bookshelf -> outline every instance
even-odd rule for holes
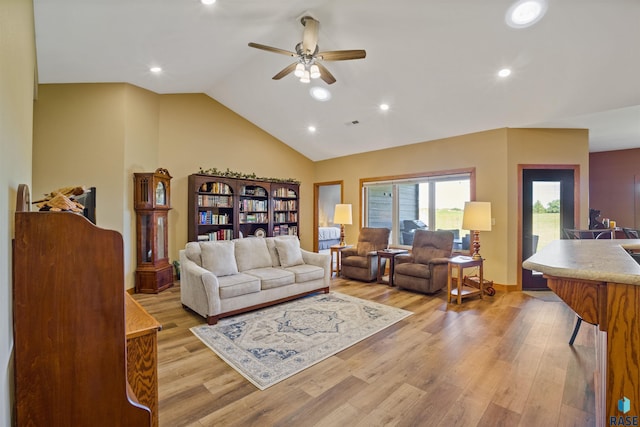
[[[298,235],[299,184],[274,182],[246,179],[238,179],[202,174],[191,174],[188,179],[189,192],[188,197],[189,210],[188,231],[188,241],[228,240],[239,237],[258,236]]]
[[[273,183],[271,187],[272,205],[272,235],[276,236],[281,235],[298,235],[298,196],[299,186],[294,184],[287,184]]]

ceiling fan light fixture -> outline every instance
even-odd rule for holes
[[[296,66],[294,73],[295,76],[299,78],[302,78],[304,74],[305,70],[305,66],[301,63],[298,63]]]
[[[305,70],[303,75],[300,79],[300,82],[305,83],[310,83],[310,74],[308,70]]]
[[[316,64],[312,64],[310,68],[310,76],[312,79],[316,79],[320,77],[320,72],[319,68]]]

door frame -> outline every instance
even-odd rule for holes
[[[327,186],[340,185],[340,202],[343,203],[344,201],[344,183],[343,179],[338,181],[333,181],[314,183],[313,210],[313,251],[318,253],[318,223],[319,225],[318,216],[319,212],[318,211],[320,187]]]
[[[523,271],[522,262],[522,240],[523,224],[522,220],[523,210],[523,194],[522,190],[523,182],[523,170],[528,169],[560,169],[573,170],[574,178],[574,225],[579,224],[579,219],[581,214],[580,205],[580,164],[518,164],[518,196],[517,219],[517,290],[522,291],[522,275]]]

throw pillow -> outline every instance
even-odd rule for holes
[[[255,237],[246,237],[246,238],[234,240],[235,244],[235,253],[238,270],[241,272],[257,268],[271,267],[271,257],[270,257],[265,238]]]
[[[269,237],[265,238],[271,259],[272,265],[274,267],[278,267],[280,266],[280,262],[278,253],[275,242],[277,238],[275,237]]]
[[[277,239],[275,241],[281,265],[286,268],[287,267],[304,264],[304,261],[302,257],[302,253],[300,249],[300,244],[298,238],[292,238],[286,239]]]
[[[185,254],[187,258],[195,262],[198,266],[202,267],[201,250],[198,242],[188,242],[185,247]]]
[[[210,242],[200,242],[202,262],[202,267],[212,272],[217,276],[226,276],[236,274],[238,273],[238,268],[236,262],[233,241],[214,241]]]

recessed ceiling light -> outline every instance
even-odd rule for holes
[[[389,108],[390,108],[388,104],[384,103],[379,105],[380,110],[385,111],[389,110]]]
[[[507,77],[511,74],[511,70],[507,68],[506,68],[499,70],[498,75],[500,77]]]
[[[217,1],[215,0],[200,0],[202,4],[207,5],[211,5],[215,3]]]
[[[314,126],[308,126],[308,128],[307,128],[310,133],[312,133],[316,132],[316,127]]]
[[[313,86],[315,87],[310,88],[310,93],[313,98],[319,101],[327,101],[331,99],[331,93],[325,88],[317,86]]]
[[[157,66],[150,67],[149,71],[156,74],[162,72],[162,68]]]
[[[512,5],[508,10],[505,18],[508,25],[514,28],[524,28],[532,25],[538,22],[544,15],[547,9],[547,4],[546,0],[519,0]]]

